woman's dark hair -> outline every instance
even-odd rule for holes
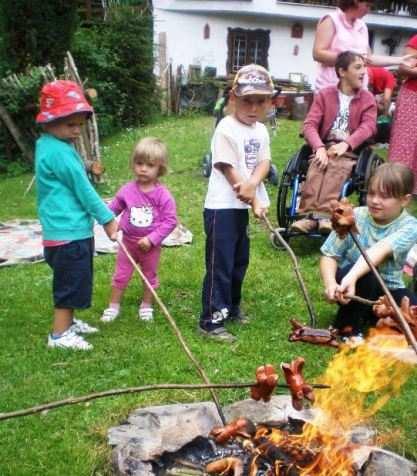
[[[350,64],[354,63],[358,58],[364,60],[363,56],[357,53],[350,51],[346,51],[339,54],[336,59],[335,68],[336,73],[338,77],[340,77],[339,73],[339,69],[343,69],[345,71],[349,68]]]
[[[391,162],[379,166],[369,180],[368,190],[377,191],[384,194],[388,197],[400,198],[413,193],[415,180],[413,172],[407,167],[399,163]]]
[[[339,0],[338,5],[339,8],[343,11],[349,10],[348,9],[356,6],[358,2],[358,0]],[[374,3],[372,2],[366,2],[369,3]]]

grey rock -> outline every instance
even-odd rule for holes
[[[269,402],[256,401],[252,399],[245,400],[236,402],[224,408],[224,411],[227,421],[229,421],[242,416],[249,419],[255,424],[265,422],[287,420],[289,416],[293,418],[301,419],[307,421],[311,421],[313,418],[313,414],[310,410],[306,409],[299,412],[292,408],[291,397],[287,395],[281,395],[279,396],[273,396]]]
[[[144,462],[137,458],[134,453],[134,449],[128,445],[123,446],[117,449],[118,450],[113,450],[112,457],[112,462],[114,470],[114,474],[118,476],[155,476],[151,463]]]
[[[417,465],[414,463],[392,452],[383,449],[375,448],[370,454],[370,456],[362,471],[362,476],[415,476],[417,473]]]
[[[137,410],[129,417],[127,423],[109,429],[108,436],[109,444],[123,449],[127,444],[131,449],[131,454],[139,460],[147,461],[154,460],[164,452],[175,452],[198,436],[206,436],[215,425],[222,425],[215,406],[211,401],[202,403],[180,404],[151,407]]]

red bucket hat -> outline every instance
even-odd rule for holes
[[[81,88],[78,84],[72,81],[64,80],[57,80],[44,85],[41,91],[40,100],[40,111],[36,118],[36,122],[40,124],[47,123],[78,113],[92,113],[93,109],[87,101]]]

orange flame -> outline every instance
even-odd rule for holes
[[[373,330],[365,342],[357,346],[343,345],[333,359],[318,382],[332,386],[330,390],[317,392],[314,407],[317,411],[312,425],[307,425],[302,436],[306,445],[310,446],[321,439],[321,449],[318,457],[313,464],[301,472],[301,476],[316,474],[322,476],[338,474],[342,476],[354,474],[351,456],[354,446],[350,441],[350,433],[354,427],[367,420],[383,407],[391,397],[398,394],[402,386],[407,380],[413,367],[410,363],[399,359],[400,351],[408,348],[406,340],[402,335],[384,332],[383,330]]]
[[[319,383],[330,385],[330,390],[316,391],[316,400],[314,404],[315,416],[313,421],[304,425],[302,435],[292,435],[280,430],[258,430],[256,437],[266,436],[270,442],[296,457],[293,464],[298,468],[300,476],[351,476],[357,473],[354,467],[353,452],[357,446],[351,440],[351,433],[355,426],[362,424],[382,408],[389,399],[398,393],[412,371],[413,364],[402,357],[408,346],[404,336],[382,329],[374,329],[364,343],[357,345],[343,345],[334,356],[324,374],[318,379]]]

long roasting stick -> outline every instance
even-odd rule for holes
[[[152,287],[140,268],[134,260],[127,249],[122,240],[118,237],[117,242],[133,266],[134,267],[160,307],[172,328],[183,349],[188,357],[194,365],[205,383],[208,385],[212,385],[202,367],[192,353],[186,343],[175,321],[170,314],[168,310],[156,292]],[[212,387],[209,390],[223,424],[226,424],[226,420],[220,405],[219,399]]]
[[[359,303],[371,306],[375,305],[377,302],[378,301],[366,299],[362,297],[354,295],[352,296],[348,296],[349,298],[350,299]]]
[[[379,272],[373,263],[370,259],[366,251],[361,244],[358,239],[354,231],[349,230],[349,233],[369,267],[373,273],[388,299],[396,314],[406,336],[409,343],[413,348],[417,355],[417,342],[411,330],[400,309],[396,303],[391,293],[382,278]]]
[[[268,228],[279,241],[283,247],[287,250],[293,262],[295,274],[301,289],[308,311],[310,318],[310,324],[312,327],[316,327],[316,318],[313,307],[312,302],[308,293],[307,288],[301,275],[297,258],[295,254],[291,248],[281,235],[277,229],[274,229],[271,223],[265,214],[261,216]]]
[[[6,413],[0,413],[0,421],[34,414],[43,412],[63,406],[78,404],[105,397],[144,392],[158,390],[171,390],[175,389],[184,390],[196,390],[213,389],[246,388],[255,386],[256,382],[250,383],[232,383],[210,384],[162,384],[125,388],[116,389],[93,393],[78,397],[70,397],[64,400],[56,401]],[[327,389],[331,387],[324,384],[310,384],[313,388],[320,389]],[[277,387],[282,388],[290,388],[285,384],[278,384]]]

